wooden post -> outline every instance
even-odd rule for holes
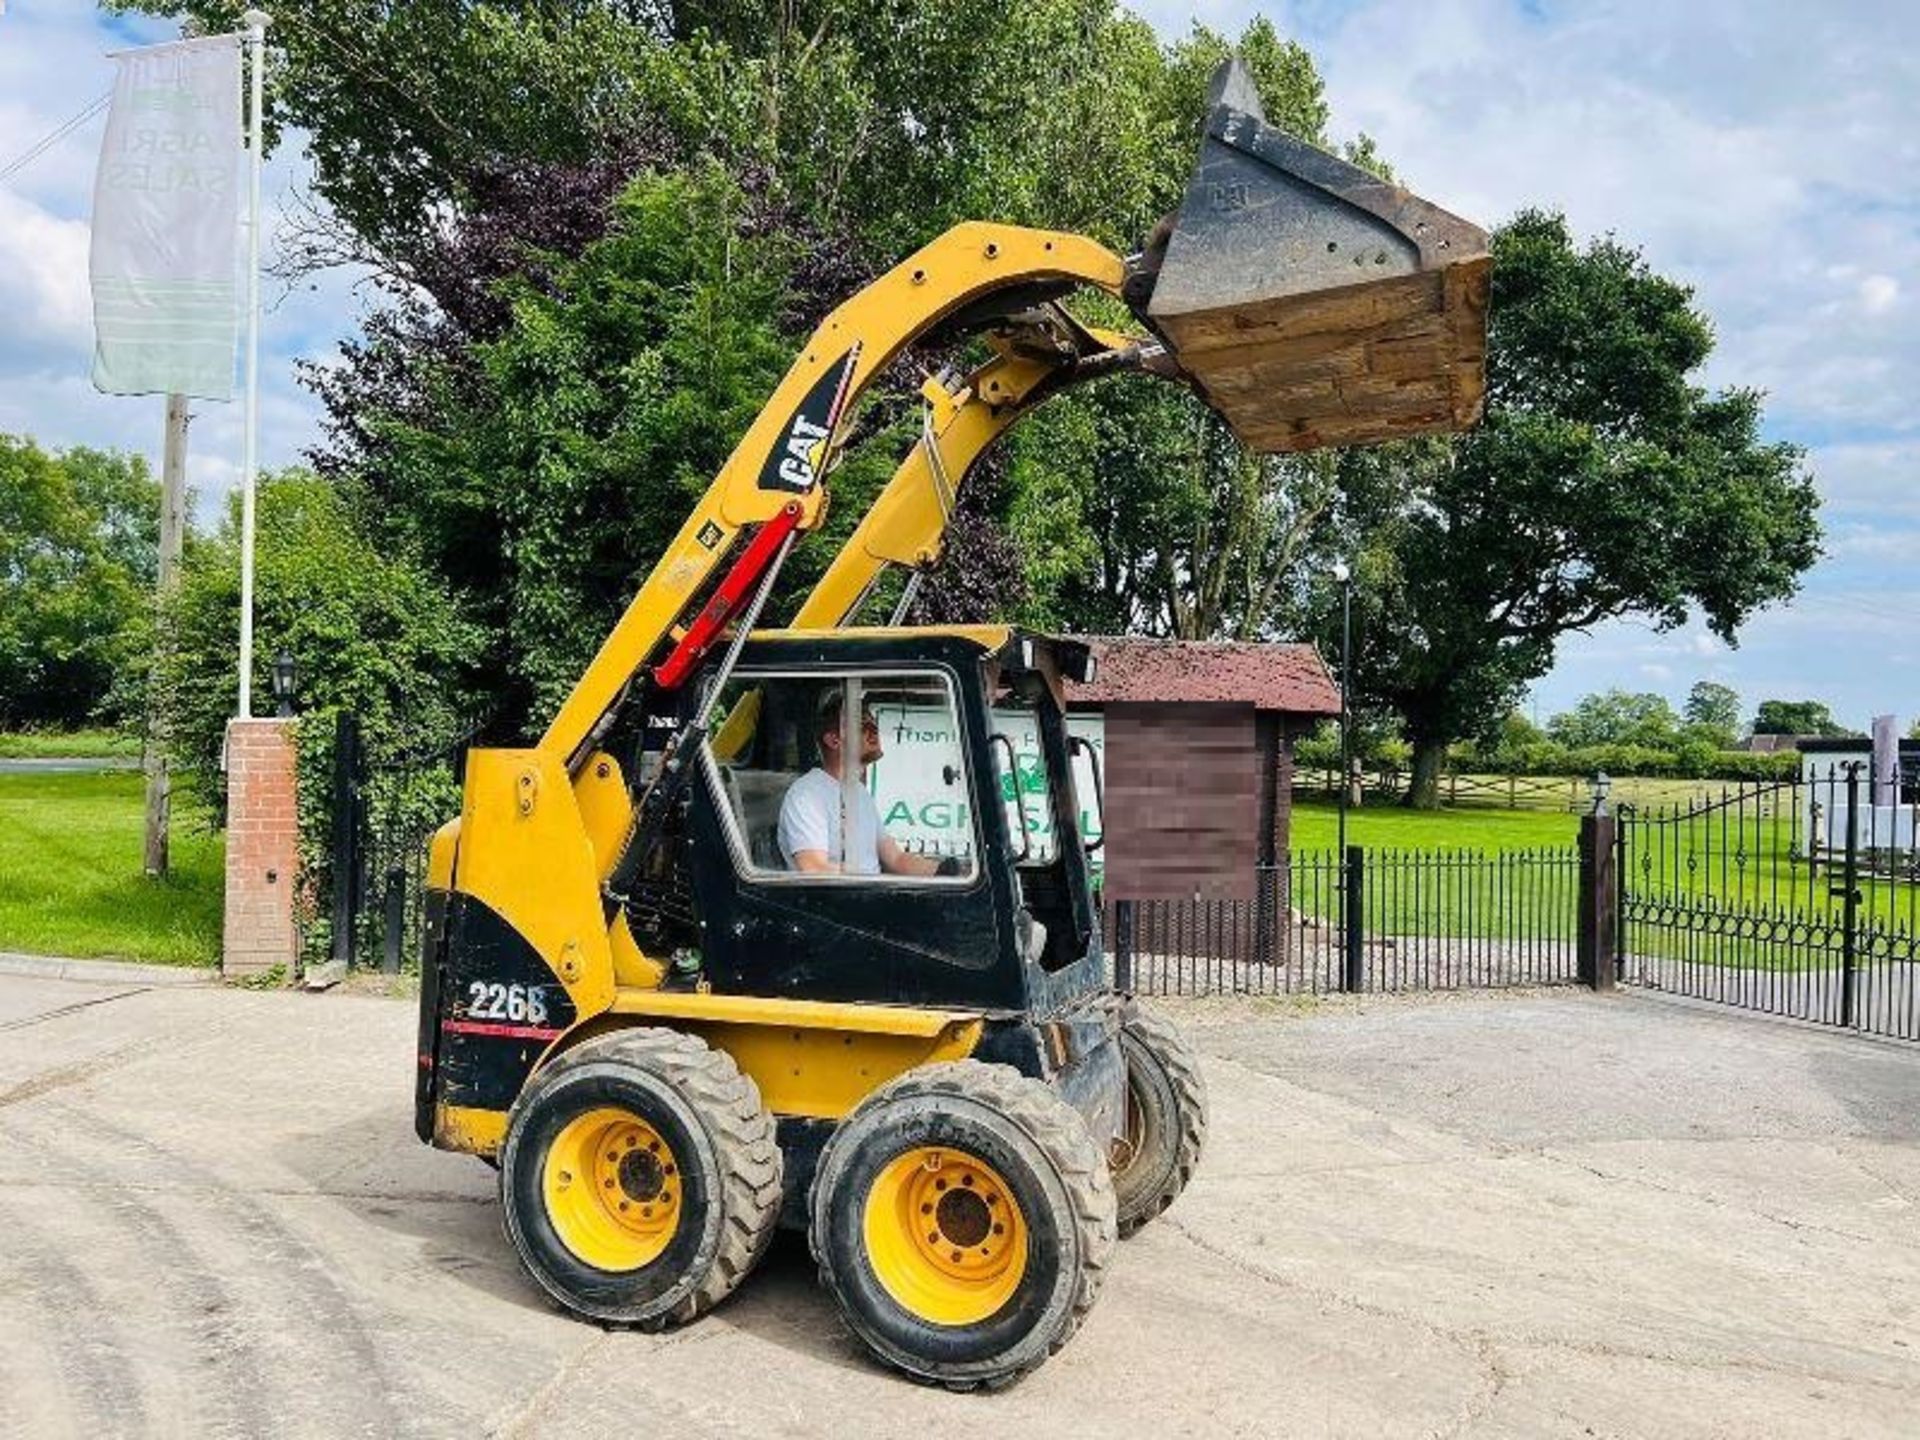
[[[156,629],[156,661],[166,643],[165,606],[177,587],[184,528],[184,469],[189,415],[186,395],[170,394],[166,402],[156,597],[156,609],[162,619]],[[149,878],[163,878],[169,871],[170,781],[165,736],[157,706],[150,695],[143,761],[146,783],[145,806],[144,871]]]
[[[1135,901],[1121,898],[1114,903],[1114,971],[1113,986],[1116,991],[1126,993],[1132,990],[1134,981],[1133,970],[1135,939]]]
[[[1255,897],[1254,957],[1257,964],[1272,965],[1278,958],[1279,918],[1277,908],[1279,888],[1273,881],[1275,868],[1288,862],[1283,837],[1289,800],[1283,763],[1283,728],[1280,715],[1271,711],[1257,711],[1255,719],[1255,742],[1257,747],[1258,786],[1256,810]]]
[[[1577,979],[1597,991],[1613,990],[1617,971],[1619,885],[1617,871],[1616,818],[1609,814],[1589,814],[1581,818],[1580,840],[1579,911],[1577,939]]]
[[[1344,851],[1343,946],[1342,989],[1349,993],[1360,993],[1365,987],[1364,919],[1365,895],[1365,858],[1363,847],[1351,845]]]
[[[331,797],[332,813],[331,873],[332,887],[332,962],[338,965],[342,974],[353,966],[354,935],[359,913],[361,868],[359,799],[360,739],[357,715],[343,709],[337,716]]]

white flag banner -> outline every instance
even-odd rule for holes
[[[122,52],[96,180],[90,263],[96,335],[93,383],[111,394],[179,393],[215,401],[232,399],[239,312],[236,261],[242,134],[240,36],[228,35]]]

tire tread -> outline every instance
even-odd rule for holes
[[[1046,1085],[1006,1065],[969,1060],[924,1064],[882,1087],[862,1102],[859,1110],[918,1095],[984,1103],[1018,1126],[1050,1159],[1062,1179],[1069,1201],[1069,1219],[1083,1260],[1067,1319],[1047,1347],[1014,1369],[985,1378],[912,1375],[917,1380],[959,1392],[1003,1389],[1029,1374],[1068,1342],[1095,1303],[1119,1236],[1109,1169],[1078,1113]],[[833,1200],[817,1179],[810,1200],[809,1246],[825,1290],[838,1294],[831,1256],[819,1240],[827,1229],[827,1209]],[[829,1175],[832,1140],[816,1174]]]
[[[724,1218],[715,1252],[700,1281],[677,1305],[659,1315],[628,1322],[603,1322],[648,1332],[688,1323],[730,1295],[764,1255],[775,1233],[782,1193],[782,1161],[774,1119],[764,1106],[754,1081],[739,1069],[731,1056],[686,1033],[657,1027],[634,1027],[584,1041],[556,1058],[539,1074],[550,1079],[586,1065],[611,1061],[644,1069],[674,1085],[697,1113],[714,1143]],[[515,1103],[509,1122],[510,1129],[538,1087],[530,1084]]]

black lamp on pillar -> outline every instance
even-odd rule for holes
[[[295,658],[286,650],[282,648],[274,658],[272,670],[272,687],[279,718],[289,718],[293,713],[293,703],[297,682],[297,668]]]

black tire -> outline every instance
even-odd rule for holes
[[[962,1061],[921,1066],[878,1090],[838,1127],[823,1150],[810,1195],[809,1242],[825,1288],[836,1298],[852,1330],[880,1360],[924,1382],[962,1391],[1007,1385],[1032,1370],[1067,1342],[1095,1301],[1116,1240],[1114,1195],[1107,1166],[1079,1115],[1047,1086],[1004,1066]],[[957,1168],[981,1161],[1005,1184],[1025,1232],[1024,1262],[1014,1290],[994,1312],[970,1323],[938,1323],[902,1304],[877,1273],[867,1244],[866,1213],[890,1166],[913,1151],[948,1151]]]
[[[1137,1005],[1118,1036],[1127,1070],[1127,1138],[1133,1148],[1126,1164],[1113,1173],[1120,1237],[1127,1238],[1164,1212],[1183,1191],[1199,1164],[1207,1128],[1207,1093],[1195,1057],[1176,1028],[1164,1016]]]
[[[513,1107],[500,1157],[500,1190],[506,1233],[532,1278],[567,1309],[604,1323],[654,1330],[689,1321],[727,1297],[761,1257],[772,1239],[780,1206],[782,1161],[773,1123],[752,1080],[741,1073],[731,1058],[690,1035],[656,1028],[636,1028],[587,1041],[564,1053],[535,1075]],[[587,1262],[563,1240],[548,1209],[542,1182],[549,1151],[568,1126],[593,1111],[625,1111],[655,1131],[677,1161],[680,1214],[662,1253],[636,1269],[607,1269]]]

